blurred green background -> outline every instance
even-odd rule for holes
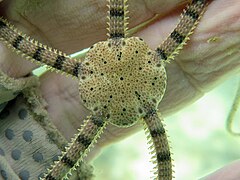
[[[198,179],[219,168],[239,158],[240,156],[240,137],[234,137],[227,132],[225,127],[227,116],[229,112],[237,89],[239,76],[228,80],[210,92],[193,104],[187,107],[181,111],[165,119],[166,128],[167,128],[171,143],[175,168],[174,167],[176,180],[187,180]],[[143,131],[142,131],[120,142],[110,146],[103,150],[102,154],[94,161],[96,180],[149,180],[152,175],[151,171],[153,167],[151,162],[147,143],[145,135]],[[240,113],[238,113],[236,117],[240,117]],[[238,122],[235,125],[237,130]]]

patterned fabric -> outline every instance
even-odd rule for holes
[[[45,102],[40,96],[37,90],[38,80],[36,77],[29,77],[19,80],[15,80],[8,77],[0,71],[0,179],[7,180],[35,180],[40,179],[53,162],[57,160],[67,142],[52,123],[48,116],[47,112],[44,108]],[[71,179],[78,180],[76,179],[87,180],[92,178],[92,168],[82,164],[75,173]]]
[[[1,167],[1,174],[4,179],[8,179],[10,175],[9,169],[5,169],[4,166],[8,161],[11,167],[11,168],[19,178],[23,180],[34,179],[38,179],[38,177],[42,176],[42,172],[46,171],[47,167],[52,163],[54,159],[57,159],[57,154],[60,154],[60,150],[57,145],[52,143],[49,138],[48,134],[44,130],[36,121],[33,121],[33,118],[27,107],[24,103],[24,99],[20,96],[15,101],[15,99],[10,102],[1,113],[0,120],[0,154],[3,158],[0,163]]]

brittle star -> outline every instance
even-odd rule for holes
[[[148,131],[153,144],[154,160],[156,162],[156,179],[169,180],[173,178],[172,163],[172,159],[166,132],[162,123],[163,119],[157,108],[164,94],[166,87],[166,78],[165,64],[169,62],[175,57],[191,35],[204,11],[206,4],[206,0],[194,0],[187,7],[182,14],[179,22],[176,27],[170,34],[164,42],[154,50],[151,50],[141,38],[137,37],[127,37],[127,0],[109,0],[108,23],[108,40],[94,44],[87,53],[85,59],[73,59],[61,52],[41,44],[20,32],[2,18],[0,18],[0,39],[16,52],[35,63],[42,65],[46,64],[51,68],[57,72],[62,72],[79,79],[79,88],[80,96],[84,104],[92,113],[84,122],[78,133],[57,162],[48,171],[43,179],[49,180],[66,179],[71,175],[71,171],[77,167],[90,148],[97,140],[108,123],[121,127],[129,127],[141,120]]]

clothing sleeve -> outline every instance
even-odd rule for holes
[[[21,91],[29,87],[36,86],[38,82],[36,77],[34,77],[34,76],[17,79],[11,78],[7,76],[7,75],[0,71],[0,112],[2,111],[9,101],[13,100]]]

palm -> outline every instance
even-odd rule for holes
[[[240,44],[239,35],[240,23],[238,22],[240,3],[234,0],[227,1],[221,0],[217,0],[210,5],[191,41],[174,62],[167,66],[168,78],[168,82],[167,91],[160,105],[161,112],[166,115],[176,111],[200,97],[206,92],[218,84],[225,78],[239,71],[240,67],[239,60],[239,48]],[[7,18],[14,21],[17,26],[24,27],[26,33],[46,44],[48,44],[69,54],[90,46],[94,43],[106,39],[106,13],[107,9],[105,0],[97,1],[91,4],[88,0],[78,1],[74,0],[70,3],[63,0],[57,2],[46,1],[36,5],[32,2],[19,0],[14,0],[6,11]],[[40,78],[41,84],[41,92],[48,104],[47,109],[55,124],[64,135],[69,139],[76,131],[84,117],[88,112],[80,103],[80,99],[78,93],[78,81],[53,73],[47,73]],[[135,36],[140,36],[154,49],[170,32],[174,25],[177,21],[179,14],[176,9],[176,2],[168,2],[160,0],[140,2],[136,0],[129,3],[130,28],[153,17],[155,13],[167,14],[165,16],[154,23],[138,32]],[[5,71],[9,71],[12,76],[19,77],[26,75],[36,66],[11,54],[8,50],[4,50],[6,57],[2,56],[0,60],[5,66]],[[138,129],[137,126],[130,128],[118,129],[109,126],[99,141],[97,147],[102,146],[125,136]],[[216,42],[208,43],[207,40],[213,36],[221,36],[221,40]],[[10,69],[12,63],[21,65]],[[228,26],[221,26],[221,24],[225,24],[231,20]],[[28,2],[27,6],[24,6],[24,2]],[[230,54],[225,56],[226,51]],[[219,11],[222,7],[223,11]],[[223,16],[227,18],[219,18]]]

